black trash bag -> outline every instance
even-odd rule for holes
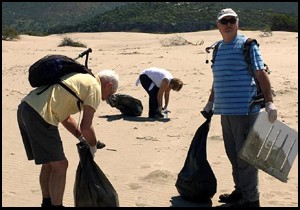
[[[206,120],[197,130],[191,143],[184,165],[179,174],[177,180],[175,184],[177,190],[182,197],[187,200],[197,202],[207,202],[213,197],[217,190],[217,181],[215,176],[207,160],[206,145],[208,132],[209,132],[211,118],[214,112],[207,113],[203,111],[202,114],[206,119]]]
[[[139,116],[142,114],[143,108],[142,102],[138,99],[126,94],[114,94],[110,96],[106,101],[111,107],[114,107],[118,109],[123,115],[128,116]]]
[[[75,181],[73,193],[74,195],[74,206],[77,207],[119,207],[118,195],[114,188],[108,179],[93,159],[88,146],[85,142],[81,142],[76,144],[78,150],[80,161],[77,168]]]

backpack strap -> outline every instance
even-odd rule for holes
[[[220,45],[222,41],[218,41],[214,46],[212,49],[213,49],[213,53],[211,62],[214,63],[217,52]]]
[[[71,90],[68,86],[61,82],[61,81],[60,79],[57,83],[67,90],[68,92],[78,99],[77,104],[77,108],[78,106],[79,111],[81,111],[80,104],[81,102],[83,105],[83,101],[75,94],[73,90]],[[44,88],[44,89],[37,93],[37,95],[39,95],[45,91],[51,86],[54,84],[49,84],[49,85]]]
[[[250,102],[249,109],[250,110],[256,105],[260,105],[262,109],[264,106],[264,99],[263,94],[261,90],[259,82],[256,77],[255,73],[252,67],[252,64],[250,54],[250,49],[252,45],[252,41],[253,42],[259,47],[259,45],[256,39],[254,39],[248,38],[244,44],[243,49],[244,56],[246,61],[248,65],[248,69],[253,78],[254,78],[256,85],[258,95]],[[268,69],[269,68],[266,68],[266,72]],[[265,63],[264,66],[267,66]]]
[[[75,91],[73,91],[66,85],[60,81],[59,82],[58,84],[62,86],[64,88],[71,94],[78,99],[77,104],[77,108],[78,106],[79,111],[81,111],[80,104],[81,102],[83,105],[83,101],[73,92]]]
[[[44,88],[44,89],[37,93],[37,95],[39,95],[45,91],[51,86],[54,84],[49,84],[49,85]]]
[[[253,71],[252,64],[250,54],[250,49],[252,45],[252,41],[253,42],[259,47],[259,45],[256,39],[248,38],[244,44],[243,48],[244,58],[245,56],[245,61],[246,61],[248,65],[248,69],[250,73],[254,79],[257,85],[258,92],[261,92],[260,86],[255,74],[254,69]]]
[[[243,50],[245,61],[246,61],[248,65],[248,69],[250,73],[255,80],[257,82],[255,74],[253,69],[252,68],[252,64],[250,54],[250,49],[253,41],[258,47],[259,45],[255,39],[248,38],[244,44],[243,46]],[[259,89],[259,84],[258,87]]]
[[[246,63],[247,61],[248,67],[248,68],[252,76],[255,77],[254,72],[252,69],[251,59],[250,54],[250,49],[253,41],[259,48],[259,45],[256,39],[248,38],[244,44],[243,49],[244,56],[245,58]]]

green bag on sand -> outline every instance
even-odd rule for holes
[[[79,153],[80,161],[77,168],[75,181],[73,193],[74,195],[74,206],[77,207],[119,207],[118,195],[114,188],[106,176],[93,159],[88,146],[85,142],[81,142],[76,145]]]

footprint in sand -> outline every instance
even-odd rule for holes
[[[11,197],[16,195],[16,192],[8,191],[10,192],[3,191],[5,192],[2,192],[3,197]]]
[[[143,187],[139,184],[137,183],[131,183],[130,185],[129,183],[129,188],[133,190],[135,190]]]
[[[171,171],[163,170],[158,170],[151,172],[145,176],[140,178],[140,179],[148,182],[153,183],[163,184],[168,182],[169,181],[174,182],[175,178],[176,180],[176,175],[170,172]]]
[[[150,136],[147,136],[143,137],[136,137],[136,139],[144,139],[146,141],[159,141],[155,138]]]
[[[221,141],[223,140],[222,136],[213,136],[209,137],[210,140],[214,140]]]
[[[149,164],[143,164],[145,165],[141,165],[140,168],[144,169],[149,168],[151,168],[151,165]]]
[[[262,197],[267,200],[269,200],[275,197],[275,194],[273,193],[266,193],[262,194]]]

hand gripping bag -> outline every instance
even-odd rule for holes
[[[114,188],[108,179],[103,172],[95,162],[89,149],[88,145],[84,142],[79,142],[81,143],[76,144],[78,151],[80,160],[77,168],[74,187],[73,193],[74,195],[74,206],[77,207],[119,207],[118,195]]]

